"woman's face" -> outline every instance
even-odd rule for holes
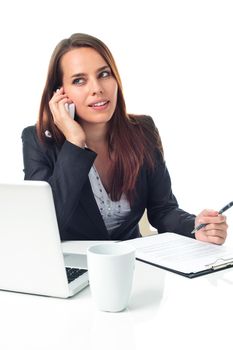
[[[80,123],[105,123],[110,120],[116,108],[118,87],[116,81],[111,72],[110,68],[100,54],[94,49],[85,47],[74,49],[64,54],[61,60],[61,66],[63,74],[63,85],[64,91],[73,102],[75,105],[77,114],[80,118]]]

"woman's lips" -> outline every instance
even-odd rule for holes
[[[101,101],[93,103],[88,106],[95,110],[100,111],[107,109],[108,105],[109,105],[110,101],[104,100],[106,101]]]

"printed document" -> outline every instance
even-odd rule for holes
[[[158,234],[151,236],[133,239],[125,242],[134,246],[136,250],[136,258],[155,265],[166,268],[185,275],[194,274],[206,271],[219,269],[233,264],[233,248],[230,248],[223,245],[221,246],[210,243],[203,242],[198,240],[173,233],[164,233],[162,234]],[[119,244],[125,244],[123,242]]]

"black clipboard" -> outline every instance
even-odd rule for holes
[[[191,279],[201,276],[213,273],[219,271],[231,268],[232,266],[233,268],[233,261],[223,264],[213,266],[207,269],[198,271],[196,272],[191,272],[187,273],[173,269],[169,268],[168,267],[153,263],[149,261],[144,260],[136,257],[136,260],[165,270]]]
[[[220,246],[209,243],[196,240],[196,239],[169,232],[166,233],[151,235],[122,242],[118,244],[130,244],[135,247],[137,260],[163,269],[189,278],[193,278],[233,267],[233,247]]]

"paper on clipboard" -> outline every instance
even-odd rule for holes
[[[173,233],[165,233],[152,236],[139,238],[126,241],[135,247],[136,251],[136,258],[145,262],[168,269],[181,274],[187,275],[187,277],[195,277],[195,274],[200,274],[200,272],[206,273],[233,265],[233,248],[226,247],[200,241],[187,237]]]

